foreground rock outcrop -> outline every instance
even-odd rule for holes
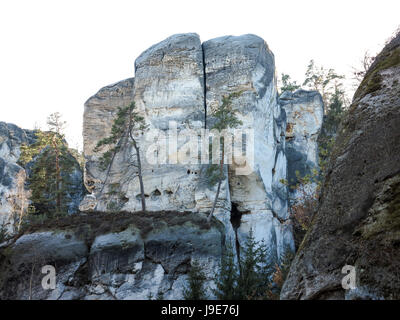
[[[163,295],[164,299],[181,299],[191,263],[195,260],[199,263],[207,276],[206,286],[208,297],[212,298],[213,278],[221,258],[221,252],[225,238],[223,225],[215,220],[210,227],[204,218],[192,213],[165,212],[139,213],[117,213],[109,214],[93,213],[87,216],[77,215],[50,222],[46,225],[31,226],[29,230],[5,247],[0,247],[0,299],[57,299],[64,300],[83,299],[87,300],[112,299],[139,299],[144,300]],[[42,280],[46,273],[42,274],[42,267],[48,265],[54,266],[56,273],[56,288],[51,290],[43,289]]]
[[[332,154],[318,209],[310,229],[296,255],[281,294],[281,299],[400,299],[400,165],[400,33],[383,50],[376,58],[356,92],[348,114],[340,129],[335,147]],[[348,290],[342,288],[341,282],[344,275],[340,272],[345,265],[355,266],[356,288]]]

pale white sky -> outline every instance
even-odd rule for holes
[[[134,1],[113,0],[107,1],[94,0],[42,1],[0,0],[0,121],[12,122],[23,128],[33,128],[36,122],[44,128],[46,117],[53,112],[60,111],[68,123],[67,138],[72,148],[82,144],[81,130],[84,102],[101,87],[126,78],[134,76],[134,60],[143,51],[152,45],[175,33],[197,32],[203,41],[223,35],[237,35],[252,33],[264,38],[275,55],[277,71],[287,73],[300,82],[303,78],[308,61],[313,58],[317,63],[350,76],[351,66],[357,65],[365,50],[375,53],[381,49],[385,41],[400,24],[400,0],[361,1],[347,0],[317,1],[305,0],[283,1],[222,0],[183,1],[173,0],[155,1],[148,0]]]

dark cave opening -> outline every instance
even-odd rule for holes
[[[233,228],[235,234],[235,238],[236,254],[239,267],[240,269],[240,243],[239,243],[237,231],[240,226],[241,222],[242,212],[238,210],[238,204],[233,202],[231,204],[231,212],[230,221]]]
[[[236,203],[232,202],[231,205],[231,216],[230,220],[233,228],[235,230],[240,227],[242,213],[238,210],[238,206]]]

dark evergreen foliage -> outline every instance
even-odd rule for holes
[[[205,300],[206,298],[205,292],[204,285],[206,278],[205,274],[204,274],[198,261],[194,260],[192,263],[188,276],[188,286],[184,289],[183,294],[185,300]]]

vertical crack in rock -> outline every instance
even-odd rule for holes
[[[201,47],[202,53],[203,71],[203,83],[204,89],[203,87],[204,93],[204,100],[203,98],[204,104],[204,129],[207,129],[207,108],[206,95],[207,91],[206,82],[206,66],[204,49],[202,43]]]
[[[264,240],[271,251],[281,252],[283,247],[292,243],[291,230],[288,226],[278,226],[278,222],[273,219],[271,208],[283,219],[287,219],[287,201],[286,192],[280,188],[280,180],[286,178],[286,159],[283,146],[284,141],[280,134],[282,129],[280,125],[285,123],[281,107],[277,102],[276,85],[274,79],[275,65],[273,55],[264,40],[254,35],[248,34],[236,37],[232,36],[221,37],[209,40],[202,44],[205,59],[206,69],[207,96],[206,97],[207,107],[217,107],[221,102],[222,96],[235,92],[242,92],[241,96],[233,101],[233,109],[237,111],[239,117],[243,123],[239,128],[245,130],[252,129],[254,142],[254,154],[251,171],[244,175],[235,173],[237,168],[235,162],[228,166],[229,177],[228,190],[222,195],[226,197],[226,203],[235,203],[243,213],[249,213],[243,216],[236,232],[233,225],[227,226],[231,231],[230,235],[233,243],[237,238],[239,243],[244,242],[251,228],[256,241]],[[273,232],[279,233],[278,242],[270,242]],[[229,209],[221,206],[221,211]]]
[[[230,221],[232,225],[232,227],[234,231],[235,236],[235,240],[236,254],[239,267],[240,267],[240,243],[238,237],[238,232],[237,232],[240,226],[241,222],[242,213],[238,209],[238,205],[232,201],[231,206],[231,214]]]

